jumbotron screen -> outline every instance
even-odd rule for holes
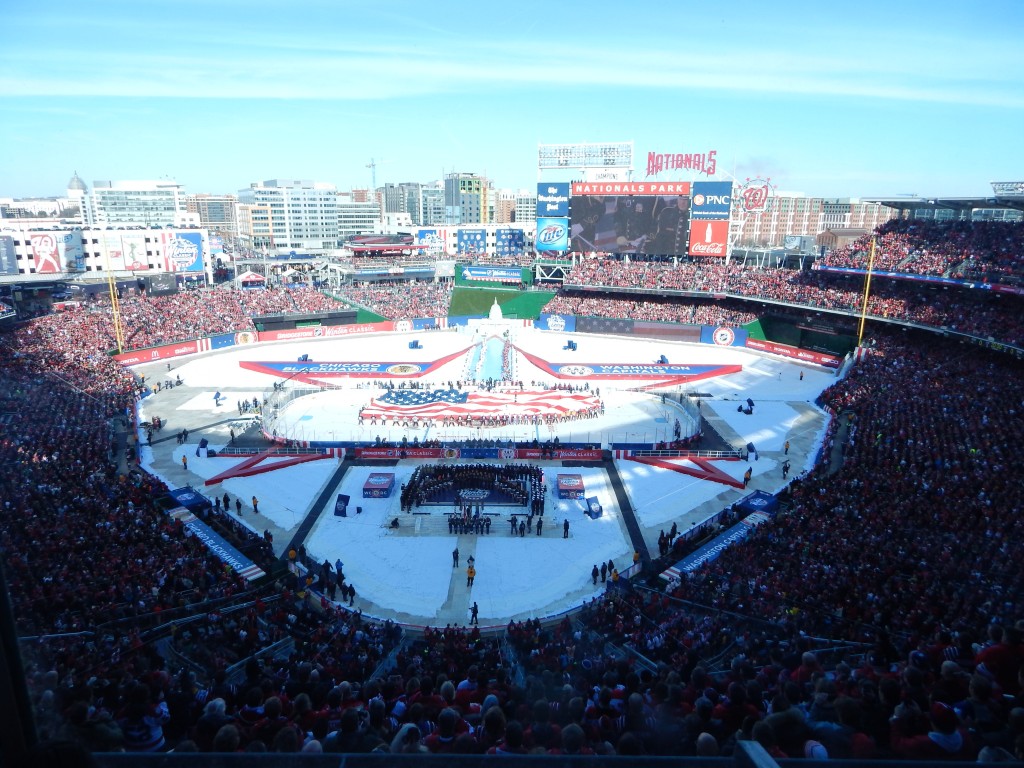
[[[657,183],[641,182],[595,183],[573,183],[570,201],[571,250],[582,252],[594,251],[608,253],[674,255],[686,255],[690,216],[690,186],[689,182]]]

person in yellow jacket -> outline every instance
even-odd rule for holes
[[[467,569],[467,587],[471,587],[474,581],[476,573],[475,565],[469,565]]]
[[[619,584],[620,576],[619,572],[616,567],[612,572],[610,580],[613,588],[617,588]]]

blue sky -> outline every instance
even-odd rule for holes
[[[485,3],[321,0],[187,0],[6,3],[0,13],[0,196],[59,196],[75,169],[90,186],[95,179],[176,179],[191,192],[235,192],[256,180],[308,177],[346,189],[370,186],[370,159],[377,159],[377,182],[432,181],[451,169],[488,175],[500,187],[534,187],[538,143],[634,141],[638,177],[643,177],[648,152],[718,152],[719,167],[739,178],[768,175],[780,190],[827,196],[922,195],[985,195],[990,181],[1024,179],[1024,69],[1019,58],[1024,32],[1024,1],[1000,0],[979,4],[943,0],[890,2],[695,2],[691,0]]]

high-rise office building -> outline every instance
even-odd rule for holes
[[[444,185],[445,223],[450,225],[459,224],[485,224],[490,222],[491,208],[491,181],[475,174],[453,172],[445,176]]]
[[[186,195],[186,206],[188,211],[198,215],[200,226],[209,230],[231,236],[237,235],[237,206],[238,198],[234,195],[217,195],[203,193]]]
[[[293,251],[303,254],[324,254],[338,247],[339,234],[338,223],[338,199],[335,187],[329,184],[307,180],[274,179],[251,184],[249,188],[239,191],[239,237],[251,248],[285,254]]]
[[[368,190],[353,190],[349,192],[341,192],[336,194],[338,238],[341,243],[353,235],[380,232],[383,228],[380,204],[376,201],[376,195],[367,195]]]
[[[492,196],[495,200],[493,218],[493,223],[517,223],[532,222],[536,220],[537,195],[526,190],[517,190],[503,189],[498,191]]]
[[[83,221],[86,226],[100,228],[138,226],[144,227],[198,225],[198,217],[192,217],[188,214],[182,185],[170,180],[125,180],[119,181],[94,181],[92,191],[85,190],[82,201]],[[76,173],[72,183],[78,178]]]
[[[408,213],[413,226],[430,225],[441,225],[445,224],[444,188],[441,182],[422,184],[418,182],[407,182],[397,184],[387,183],[379,191],[385,213]]]

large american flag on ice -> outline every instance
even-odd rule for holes
[[[464,403],[468,401],[469,393],[453,389],[443,390],[419,390],[398,389],[389,391],[381,397],[376,399],[375,403],[393,405],[404,407],[426,405],[437,403]]]
[[[599,406],[599,398],[589,393],[572,393],[560,390],[536,390],[491,392],[483,391],[466,392],[455,390],[389,390],[381,397],[373,399],[363,415],[384,414],[394,417],[442,418],[448,416],[525,415],[567,414]]]

